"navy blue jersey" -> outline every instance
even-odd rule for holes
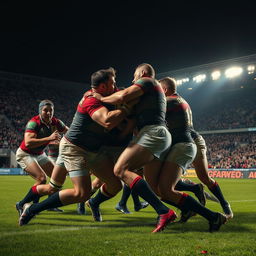
[[[143,77],[135,82],[134,86],[138,86],[142,89],[144,93],[141,97],[139,102],[136,106],[135,111],[135,117],[138,129],[140,129],[147,125],[166,125],[165,121],[166,111],[166,98],[164,94],[163,90],[160,84],[155,79],[147,77]]]
[[[188,103],[181,96],[177,94],[173,94],[172,96],[168,96],[167,99],[167,108],[166,119],[168,128],[172,136],[172,145],[173,145],[180,142],[193,142],[193,140],[191,136],[191,130],[193,127],[192,116],[192,112]]]

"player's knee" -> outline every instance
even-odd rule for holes
[[[79,203],[80,202],[85,202],[88,198],[89,200],[90,193],[87,192],[83,190],[75,190],[74,193],[74,197],[75,201]]]
[[[119,179],[123,179],[125,170],[122,166],[115,166],[114,171],[115,177],[116,175]]]

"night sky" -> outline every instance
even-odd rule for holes
[[[205,1],[205,4],[195,4],[196,1],[179,1],[180,5],[174,4],[170,0],[168,4],[160,1],[144,2],[120,1],[116,3],[109,1],[80,1],[73,1],[68,4],[64,1],[54,4],[55,1],[34,1],[34,4],[24,4],[22,0],[19,5],[0,3],[0,24],[1,28],[0,47],[0,70],[20,73],[76,82],[89,83],[91,74],[96,70],[113,66],[117,71],[117,82],[120,87],[130,85],[135,67],[139,64],[145,62],[152,64],[158,73],[252,54],[256,53],[255,13],[253,5],[246,2],[237,6],[233,4],[229,6],[213,1]]]

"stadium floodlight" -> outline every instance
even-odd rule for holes
[[[226,77],[231,79],[238,76],[242,74],[243,70],[241,67],[230,67],[232,68],[228,68],[225,72],[225,75]]]
[[[184,78],[176,80],[177,85],[181,85],[187,82],[189,82],[189,78]]]
[[[249,74],[253,74],[255,71],[255,66],[253,65],[248,65],[247,69],[248,73]]]
[[[176,80],[177,85],[182,85],[182,79],[178,79],[180,80]]]
[[[221,72],[219,71],[213,71],[211,74],[212,80],[218,80],[220,78],[221,74]]]
[[[205,81],[206,77],[206,75],[204,74],[199,74],[201,75],[194,76],[193,79],[194,82],[199,83]]]

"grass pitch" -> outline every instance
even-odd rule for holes
[[[182,224],[175,223],[170,225],[161,233],[151,234],[156,221],[156,214],[150,206],[138,212],[134,212],[131,197],[128,202],[128,207],[133,213],[127,215],[117,212],[114,208],[120,198],[121,194],[102,204],[103,223],[97,223],[93,222],[90,211],[87,207],[87,216],[80,216],[76,214],[76,205],[71,205],[64,207],[65,213],[42,212],[27,225],[22,227],[18,227],[18,215],[14,204],[23,197],[33,183],[32,179],[28,176],[0,176],[0,256],[26,256],[35,255],[40,256],[51,255],[58,256],[67,255],[84,256],[97,255],[106,256],[110,255],[123,256],[133,255],[154,256],[158,255],[187,256],[201,255],[240,256],[246,255],[251,256],[256,255],[256,180],[248,180],[218,179],[220,185],[226,198],[231,204],[234,214],[234,219],[230,220],[226,225],[222,226],[220,231],[215,233],[208,233],[208,222],[200,216],[192,217],[188,223]],[[221,211],[220,205],[207,200],[207,207],[216,211]],[[70,182],[68,177],[65,187],[70,187]]]

